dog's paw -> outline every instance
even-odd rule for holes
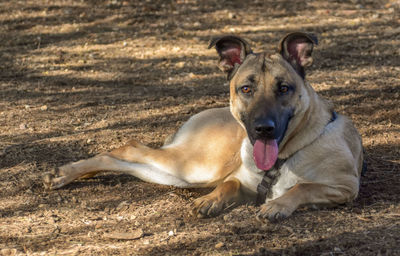
[[[51,171],[43,175],[43,180],[42,178],[44,188],[48,190],[52,190],[60,188],[65,185],[69,183],[71,180],[68,176],[67,174],[66,176],[62,169],[56,168]]]
[[[224,207],[224,202],[212,196],[208,195],[206,195],[195,200],[192,204],[192,215],[193,215],[199,218],[212,217],[218,215],[223,211]]]
[[[257,219],[261,221],[265,219],[267,219],[272,222],[275,222],[283,219],[286,218],[292,214],[295,209],[292,207],[283,203],[278,200],[274,200],[269,202],[262,205],[261,206],[259,211],[257,215]]]

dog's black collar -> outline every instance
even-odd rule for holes
[[[257,192],[256,205],[258,206],[264,203],[265,203],[267,197],[271,197],[272,195],[272,186],[275,185],[280,175],[280,169],[284,163],[287,159],[280,159],[278,158],[274,165],[270,170],[266,171],[261,182],[260,183],[257,187]],[[335,111],[332,111],[332,116],[328,123],[328,124],[333,122],[337,119],[338,115]]]
[[[330,123],[336,120],[338,116],[338,114],[334,111],[332,111],[332,116],[329,122]]]
[[[272,195],[272,191],[271,189],[273,185],[275,185],[280,175],[280,169],[286,160],[287,159],[280,159],[278,158],[274,165],[270,170],[266,171],[261,182],[257,187],[257,194],[256,205],[260,205],[264,203],[265,203],[267,197],[271,197]]]

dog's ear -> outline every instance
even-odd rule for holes
[[[239,37],[235,36],[224,36],[222,37],[218,37],[212,39],[209,45],[209,49],[215,46],[216,49],[220,57],[219,64],[220,69],[228,74],[228,80],[232,77],[234,73],[233,71],[237,69],[237,67],[241,65],[247,55],[251,53],[252,51],[249,44],[243,39]]]
[[[279,44],[279,52],[285,60],[286,60],[290,63],[299,74],[301,76],[304,78],[305,76],[304,68],[309,66],[313,63],[312,55],[313,47],[318,44],[318,40],[316,36],[312,34],[300,32],[295,32],[289,34],[282,38]]]

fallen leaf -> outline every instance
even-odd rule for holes
[[[220,242],[216,244],[215,247],[217,249],[221,248],[225,245],[224,244],[223,242]]]
[[[142,229],[138,229],[132,232],[120,232],[106,233],[102,236],[105,238],[109,239],[126,240],[133,240],[138,239],[144,236],[144,233]]]

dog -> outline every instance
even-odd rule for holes
[[[350,120],[344,116],[336,113],[329,102],[321,98],[305,80],[305,68],[313,64],[312,54],[314,47],[318,42],[314,35],[301,32],[293,32],[280,39],[277,52],[270,54],[263,52],[254,54],[248,42],[240,37],[230,35],[213,39],[208,48],[215,48],[219,56],[218,66],[227,76],[230,86],[230,107],[205,110],[191,117],[164,146],[154,149],[133,140],[124,146],[88,159],[64,165],[44,175],[44,186],[49,189],[58,189],[81,177],[90,177],[103,170],[123,172],[135,176],[144,181],[184,188],[207,187],[216,187],[212,192],[193,201],[192,210],[197,217],[216,216],[228,207],[245,203],[260,203],[260,207],[257,218],[275,221],[288,217],[299,207],[304,205],[321,206],[332,206],[352,201],[358,194],[360,177],[363,164],[363,153],[361,137]]]

